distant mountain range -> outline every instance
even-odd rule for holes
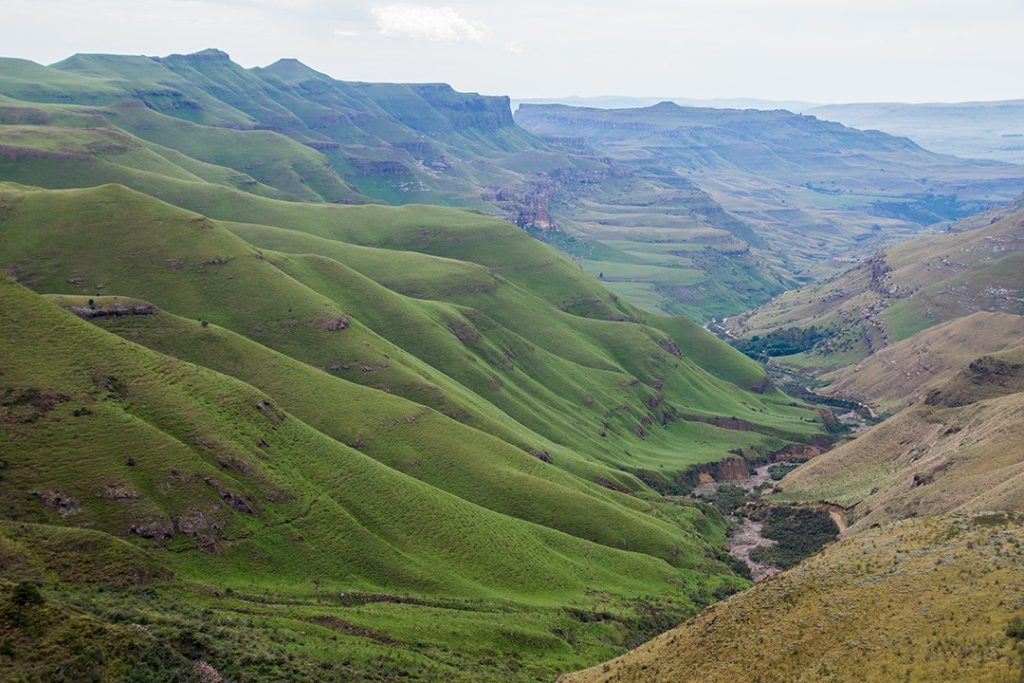
[[[967,158],[992,159],[1015,163],[1024,163],[1024,100],[986,101],[951,103],[901,103],[897,102],[820,104],[801,101],[740,98],[701,99],[677,97],[634,97],[608,96],[545,98],[512,98],[513,109],[523,104],[559,104],[577,107],[612,109],[629,109],[649,107],[664,101],[691,107],[726,109],[786,110],[815,116],[823,120],[834,121],[862,130],[879,130],[894,135],[908,137],[930,151]]]
[[[908,137],[929,150],[966,158],[992,159],[1024,164],[1024,99],[1003,101],[923,104],[883,103],[843,104],[814,107],[804,111],[823,119],[835,121],[860,129],[878,129],[889,133]]]
[[[684,106],[705,108],[770,110],[783,109],[793,112],[800,113],[822,105],[808,102],[792,100],[777,100],[754,98],[710,98],[706,99],[677,97],[639,97],[608,95],[604,96],[575,96],[548,98],[512,97],[513,111],[523,104],[559,104],[577,107],[612,109],[624,108],[628,109],[649,107],[667,101]]]

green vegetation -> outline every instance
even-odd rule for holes
[[[59,677],[66,660],[86,677],[118,679],[140,671],[154,680],[202,679],[207,666],[230,680],[540,680],[599,661],[660,632],[747,584],[722,557],[726,523],[705,503],[662,497],[646,483],[666,487],[691,466],[726,458],[738,447],[755,457],[822,435],[820,416],[773,388],[760,367],[689,320],[648,314],[610,293],[572,262],[513,226],[473,211],[426,206],[337,205],[355,196],[336,159],[273,133],[209,127],[238,116],[162,62],[87,57],[63,64],[84,92],[117,90],[118,75],[185,89],[201,105],[190,122],[172,118],[172,103],[146,91],[148,110],[94,98],[75,105],[0,101],[0,262],[6,274],[0,286],[0,405],[2,590],[38,585],[44,604],[24,603],[0,628],[0,677],[15,680]],[[175,69],[231,69],[214,55],[175,63]]]
[[[781,328],[763,335],[754,335],[748,340],[739,340],[734,342],[734,346],[745,354],[753,358],[765,356],[773,357],[790,355],[803,352],[812,348],[820,341],[829,335],[828,331],[812,325],[807,328],[790,327],[785,329]]]
[[[750,554],[752,560],[784,568],[792,567],[802,560],[816,553],[828,544],[835,540],[839,532],[827,511],[817,508],[801,508],[773,506],[764,522],[762,534],[765,538],[775,540],[776,544],[753,549]]]
[[[1019,295],[1024,287],[1024,244],[1019,238],[1024,206],[1019,200],[952,224],[947,232],[909,240],[881,251],[840,275],[784,293],[769,304],[723,323],[743,348],[780,330],[828,330],[829,334],[803,353],[779,358],[778,362],[834,383],[835,391],[849,393],[887,410],[910,395],[900,393],[901,384],[912,390],[940,377],[927,368],[935,364],[948,371],[954,360],[966,361],[965,355],[1006,349],[1018,343],[1020,326],[1010,322],[1023,314]],[[937,353],[938,363],[915,358]],[[871,360],[871,356],[885,350],[884,359]],[[901,374],[887,371],[891,366],[902,368]],[[984,312],[988,317],[970,318]]]

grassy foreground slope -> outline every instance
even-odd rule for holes
[[[1024,614],[1024,523],[1019,515],[995,513],[910,520],[866,531],[844,539],[792,569],[706,610],[701,615],[618,659],[559,679],[562,683],[703,681],[727,683],[802,681],[930,681],[999,683],[1016,679],[1024,670],[1024,661],[1007,629],[1011,620]]]
[[[644,482],[666,486],[693,464],[770,451],[821,435],[819,417],[775,390],[758,367],[691,322],[644,316],[604,290],[567,260],[514,227],[472,212],[426,207],[329,206],[264,198],[203,180],[175,181],[162,173],[154,186],[230,220],[214,220],[117,185],[53,191],[6,184],[0,193],[0,252],[5,272],[33,291],[6,280],[3,287],[3,473],[0,503],[17,543],[0,578],[43,580],[46,605],[36,631],[14,624],[12,674],[52,670],[57,658],[34,646],[62,611],[96,626],[97,646],[111,667],[132,666],[119,623],[146,623],[156,642],[147,641],[171,679],[200,660],[229,676],[258,680],[325,678],[541,680],[621,652],[743,584],[720,559],[725,522],[705,505],[661,498]],[[85,578],[60,573],[96,554],[84,530],[160,571],[159,577],[100,591],[105,569]],[[60,550],[37,555],[43,539],[57,536]]]
[[[659,595],[674,610],[685,609],[714,586],[737,583],[713,562],[697,560],[701,570],[681,569],[648,555],[613,549],[485,509],[385,466],[309,426],[255,388],[206,369],[149,350],[100,330],[5,278],[2,285],[3,427],[4,475],[0,487],[4,515],[14,536],[65,535],[87,528],[99,542],[118,545],[127,565],[139,556],[146,571],[128,568],[129,584],[160,582],[159,591],[176,591],[185,602],[165,615],[166,620],[210,599],[210,588],[262,593],[275,618],[297,619],[302,611],[287,600],[354,591],[410,596],[473,600],[461,610],[510,610],[511,633],[531,622],[549,624],[566,605],[586,609],[595,590],[609,598],[628,622],[629,601]],[[46,556],[47,543],[27,539],[22,549],[6,541],[5,577],[43,579],[84,562],[73,555],[87,546],[72,542]],[[304,652],[303,661],[335,663],[381,652],[380,629],[388,633],[387,647],[402,649],[403,637],[395,619],[416,620],[421,617],[372,614],[378,625],[343,629],[357,641],[352,650]],[[88,562],[104,562],[91,580],[67,576],[56,590],[69,591],[69,600],[93,600],[83,583],[120,581],[110,556],[87,550]],[[557,658],[581,653],[551,641],[531,653],[527,676],[534,676],[553,646]],[[136,615],[159,596],[138,596],[129,591],[117,595],[122,613]],[[284,658],[292,646],[273,644],[276,630],[268,630],[261,642]],[[315,608],[320,621],[349,622],[325,605]],[[621,634],[596,634],[592,646],[609,647]],[[472,628],[471,620],[455,619],[451,629]],[[238,665],[236,653],[213,666]],[[434,638],[468,639],[468,633],[449,633]],[[417,666],[442,666],[427,656]],[[206,609],[235,611],[223,604]]]

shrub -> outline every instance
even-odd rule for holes
[[[773,508],[764,524],[762,536],[777,541],[776,545],[758,547],[751,551],[750,556],[755,561],[786,568],[793,566],[805,558],[815,553],[838,536],[838,529],[826,510],[811,508],[800,508],[779,507]]]
[[[1018,615],[1010,619],[1006,627],[1005,632],[1008,638],[1019,641],[1024,641],[1024,616]]]
[[[23,607],[43,604],[45,599],[39,590],[36,584],[32,582],[20,582],[13,588],[10,600],[11,604],[17,607]]]

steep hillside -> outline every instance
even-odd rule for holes
[[[1024,229],[1024,211],[1019,201],[955,224],[948,232],[908,241],[885,249],[839,276],[783,294],[769,304],[723,323],[734,336],[746,338],[788,328],[806,329],[813,325],[828,330],[830,335],[803,354],[776,359],[818,373],[851,366],[888,345],[909,338],[927,328],[980,311],[1021,315],[1022,309]]]
[[[738,583],[701,550],[700,534],[713,538],[721,523],[695,507],[689,532],[686,511],[652,520],[680,543],[666,560],[601,545],[483,508],[390,468],[319,431],[282,408],[273,397],[239,381],[117,338],[6,279],[0,285],[0,343],[3,353],[3,427],[0,438],[5,457],[0,492],[6,524],[4,577],[13,580],[59,578],[69,601],[87,614],[110,618],[108,608],[81,603],[97,599],[88,587],[93,582],[114,587],[115,610],[137,624],[153,603],[177,593],[183,604],[154,612],[157,622],[197,623],[187,611],[204,606],[228,617],[236,610],[233,592],[258,595],[273,619],[302,619],[303,602],[309,600],[309,622],[323,625],[313,642],[330,640],[332,625],[353,639],[354,649],[306,651],[291,665],[296,650],[265,627],[256,642],[275,651],[275,669],[260,672],[244,661],[244,652],[222,653],[214,668],[239,667],[251,679],[279,680],[293,666],[353,666],[358,671],[386,649],[410,647],[421,638],[404,634],[400,623],[420,620],[416,605],[442,607],[439,598],[469,600],[442,639],[471,626],[473,611],[483,616],[503,603],[512,613],[506,623],[510,639],[526,637],[530,622],[549,623],[569,604],[587,610],[586,592],[595,588],[621,598],[621,618],[630,621],[629,600],[659,594],[670,610],[685,610],[701,591]],[[555,640],[539,643],[520,674],[535,677],[547,657],[574,656]],[[382,601],[410,606],[390,616],[391,608],[372,609],[353,626],[344,607]],[[192,642],[161,641],[192,658],[206,648],[202,636]],[[445,656],[415,656],[415,668],[445,669]],[[159,315],[134,302],[131,315]],[[131,586],[151,585],[144,595],[133,594]],[[563,496],[553,495],[546,504],[559,507]],[[388,413],[380,410],[372,419],[388,422]],[[355,603],[337,598],[356,591]],[[402,669],[394,664],[386,677]]]
[[[987,355],[973,361],[927,396],[865,433],[792,472],[780,485],[787,499],[828,501],[846,508],[853,529],[909,517],[959,511],[1006,510],[1024,511],[1024,370],[1024,346],[1013,350]]]
[[[830,382],[827,391],[843,396],[853,397],[887,412],[896,410],[926,396],[928,391],[944,383],[972,360],[983,355],[1006,350],[1019,345],[1024,338],[1024,316],[1004,313],[979,312],[930,327],[906,339],[881,349],[858,363],[826,375],[822,378]]]
[[[898,103],[862,103],[831,105],[809,108],[807,112],[822,119],[841,122],[846,125],[862,129],[875,129],[910,138],[929,150],[969,158],[983,158],[1024,164],[1024,99],[1007,101],[914,104]]]
[[[414,400],[529,449],[548,450],[549,444],[590,451],[598,460],[638,473],[653,469],[655,478],[668,478],[691,462],[726,457],[737,445],[764,451],[813,436],[817,424],[779,392],[747,393],[685,358],[686,347],[718,344],[697,328],[678,338],[633,322],[622,302],[610,302],[595,284],[563,258],[509,225],[472,214],[425,208],[392,209],[276,203],[239,193],[236,198],[265,204],[262,219],[322,232],[318,257],[307,256],[308,232],[259,228],[244,241],[217,223],[113,186],[86,191],[8,193],[9,213],[5,223],[5,266],[22,282],[45,293],[114,293],[138,297],[191,319],[206,319],[345,379]],[[726,431],[697,421],[714,415],[733,415],[765,427],[765,434]],[[268,232],[295,241],[287,258],[256,250],[267,245],[258,235]],[[420,248],[432,255],[409,255],[421,263],[416,272],[396,269],[387,257]],[[401,280],[404,272],[414,272],[420,300],[407,298],[399,284],[374,282],[373,276]],[[680,462],[676,441],[702,434]],[[351,242],[386,247],[386,252],[347,249]],[[119,240],[119,250],[109,250],[97,235]],[[348,263],[347,250],[376,257]],[[464,284],[452,289],[451,271],[460,271]],[[315,221],[326,210],[336,215],[329,223]],[[524,427],[531,431],[528,436],[509,436]],[[288,243],[270,245],[284,251]]]
[[[1021,633],[1010,626],[1011,620],[1021,621],[1024,579],[1024,522],[1019,515],[994,514],[915,519],[865,531],[842,540],[791,570],[703,611],[699,616],[618,659],[559,679],[561,683],[705,681],[732,683],[743,681],[894,681],[1000,682],[1016,679],[1024,666],[1017,649]]]
[[[704,504],[661,498],[699,464],[740,456],[763,457],[790,444],[823,440],[820,416],[772,388],[760,367],[688,320],[647,316],[607,292],[567,259],[512,225],[472,212],[433,207],[342,206],[277,200],[209,182],[154,173],[150,182],[165,198],[221,217],[216,220],[116,185],[60,191],[5,184],[0,192],[0,264],[19,284],[4,284],[3,450],[8,456],[0,490],[7,521],[80,528],[127,540],[176,576],[142,597],[120,590],[105,598],[77,581],[63,581],[53,604],[103,623],[156,610],[182,629],[193,629],[203,608],[226,614],[255,609],[291,634],[309,625],[293,623],[297,609],[325,626],[311,652],[297,652],[255,627],[236,627],[273,661],[267,681],[320,665],[362,676],[385,651],[390,659],[380,675],[533,681],[604,658],[743,584],[721,560],[725,522]],[[168,647],[169,666],[203,659],[216,669],[255,674],[230,643],[195,648],[168,636],[153,647]],[[415,629],[454,600],[461,605],[448,630],[425,642]],[[483,619],[500,631],[473,649],[454,652]],[[337,592],[372,596],[324,613],[316,604]],[[339,631],[355,644],[355,656],[322,649]],[[507,670],[503,642],[520,642],[521,664]],[[210,606],[207,585],[246,595]],[[70,560],[65,553],[30,565],[42,573]]]

